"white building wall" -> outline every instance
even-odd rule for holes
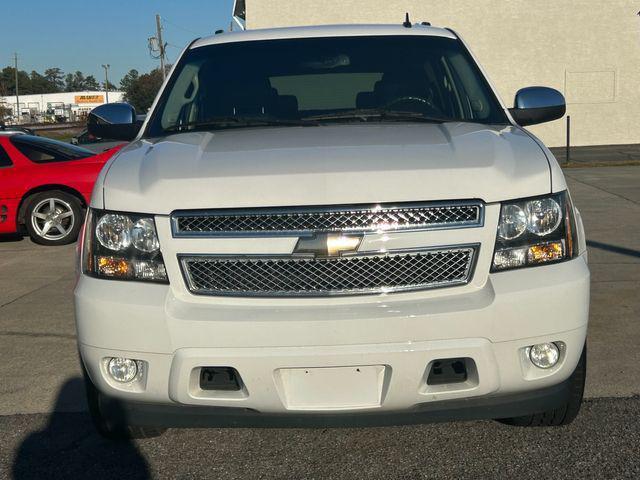
[[[78,92],[66,92],[42,94],[20,95],[19,99],[21,111],[24,113],[31,110],[37,110],[37,113],[45,113],[50,106],[57,105],[71,106],[71,110],[75,112],[88,111],[100,105],[106,103],[106,93],[103,91],[80,91]],[[16,107],[16,97],[12,96],[0,97],[0,105],[5,105],[13,110],[15,115]],[[109,91],[109,103],[119,102],[123,101],[124,92],[118,91]]]
[[[462,36],[476,55],[507,105],[511,106],[517,89],[532,85],[543,85],[556,88],[565,94],[572,123],[573,145],[640,144],[640,16],[640,0],[308,0],[246,0],[246,23],[248,29],[284,26],[350,23],[401,23],[408,11],[413,22],[428,21],[435,25],[451,27]],[[566,132],[564,120],[530,128],[550,146],[564,145]]]

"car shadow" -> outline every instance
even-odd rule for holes
[[[65,383],[58,394],[54,411],[43,428],[30,434],[19,446],[15,455],[12,469],[13,479],[54,479],[89,478],[93,480],[118,478],[145,479],[150,478],[150,471],[146,460],[132,441],[113,442],[100,437],[93,425],[88,413],[66,413],[59,410],[84,403],[84,386],[82,378],[73,378]]]
[[[0,234],[0,243],[19,242],[24,240],[25,236],[20,234],[14,233],[10,233],[12,234]]]

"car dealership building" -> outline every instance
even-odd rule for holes
[[[552,86],[565,94],[571,119],[571,145],[607,145],[640,144],[640,0],[536,0],[484,0],[237,0],[235,8],[236,23],[245,23],[248,29],[303,25],[351,23],[403,23],[406,11],[414,22],[428,21],[437,26],[450,27],[465,39],[507,105],[511,107],[518,88],[535,85]],[[550,146],[560,146],[566,143],[567,128],[566,119],[530,128]]]

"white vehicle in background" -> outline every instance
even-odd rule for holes
[[[495,418],[514,425],[566,425],[578,415],[584,388],[590,279],[582,221],[572,202],[561,170],[550,151],[522,126],[558,119],[565,114],[565,99],[555,90],[536,86],[519,91],[512,110],[503,106],[459,36],[450,30],[423,25],[306,27],[227,33],[194,41],[181,55],[141,129],[130,105],[113,103],[96,108],[89,117],[89,132],[99,137],[133,141],[106,165],[95,187],[80,248],[80,272],[75,294],[78,337],[92,415],[100,431],[109,437],[154,435],[171,426],[396,424],[444,419]]]

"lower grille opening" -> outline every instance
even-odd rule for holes
[[[234,391],[239,391],[241,388],[241,381],[240,376],[234,368],[230,367],[202,367],[200,371],[200,388],[203,390]]]
[[[468,376],[468,371],[472,365],[475,365],[472,359],[468,358],[449,358],[447,359],[438,359],[433,362],[429,371],[427,381],[427,385],[439,385],[461,383],[467,382]]]

